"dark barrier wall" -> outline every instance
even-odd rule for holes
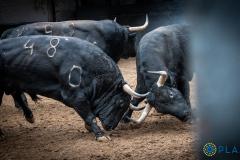
[[[240,44],[240,23],[239,19],[240,15],[240,8],[239,1],[235,0],[231,0],[227,1],[223,0],[212,1],[204,0],[193,0],[190,6],[191,12],[190,16],[193,23],[194,33],[192,38],[193,46],[194,59],[196,63],[196,69],[198,92],[198,105],[200,118],[200,122],[198,130],[200,137],[200,143],[198,147],[199,155],[201,159],[232,159],[239,159],[240,155],[240,87],[239,82],[240,84]]]
[[[16,24],[33,22],[38,21],[53,21],[52,17],[51,6],[50,1],[44,0],[46,1],[32,0],[1,0],[0,3],[0,25],[12,25]]]
[[[34,0],[0,0],[0,33],[7,28],[25,23],[29,23],[43,21],[60,21],[78,19],[80,20],[85,19],[99,20],[106,19],[113,19],[117,17],[117,22],[123,25],[131,25],[131,26],[144,24],[145,18],[145,14],[148,13],[150,18],[150,25],[147,31],[151,30],[159,26],[176,23],[183,22],[184,4],[184,0],[100,0]]]

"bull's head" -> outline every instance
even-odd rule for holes
[[[117,126],[119,122],[122,118],[124,114],[130,106],[129,106],[131,98],[131,96],[134,97],[138,98],[142,97],[146,97],[148,94],[139,94],[132,90],[128,84],[124,84],[123,86],[122,84],[118,86],[117,87],[111,94],[111,97],[107,99],[107,104],[104,104],[104,108],[99,111],[98,116],[101,122],[104,129],[110,131],[108,130],[113,130]],[[139,109],[136,107],[132,106],[131,109]]]
[[[124,52],[122,56],[123,58],[134,57],[136,56],[136,51],[135,46],[136,48],[137,39],[136,35],[140,32],[142,32],[147,28],[149,24],[148,15],[146,15],[146,19],[144,24],[140,26],[130,27],[132,26],[124,26],[126,33],[127,33],[126,38],[127,38],[126,41],[124,49]]]
[[[131,119],[133,121],[137,123],[142,123],[150,111],[152,107],[153,106],[158,112],[175,116],[181,120],[186,121],[190,118],[191,110],[190,106],[187,103],[185,99],[181,93],[177,89],[169,87],[165,85],[164,85],[167,79],[167,72],[163,71],[149,71],[149,73],[161,74],[156,84],[153,84],[153,85],[149,93],[146,98],[147,98],[147,104],[139,119],[135,120]]]

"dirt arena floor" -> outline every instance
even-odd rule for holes
[[[37,104],[29,100],[30,105],[33,111],[36,123],[30,124],[25,121],[21,111],[18,111],[13,105],[12,97],[5,96],[0,111],[0,126],[3,130],[5,134],[5,139],[0,142],[0,160],[5,160],[14,159],[18,160],[53,159],[61,159],[65,160],[70,159],[93,160],[126,160],[158,160],[172,159],[177,160],[189,159],[196,160],[194,146],[196,142],[196,137],[194,133],[196,126],[184,123],[169,115],[163,115],[153,112],[151,114],[142,125],[128,124],[120,124],[111,135],[112,141],[106,142],[96,142],[93,134],[88,132],[85,128],[82,120],[73,109],[66,107],[60,103],[50,99],[44,98]],[[126,80],[132,87],[136,87],[136,81],[135,58],[120,61],[119,65]],[[192,105],[195,106],[195,97],[194,93],[195,87],[194,80],[191,84],[191,97]],[[139,115],[136,112],[134,116]]]

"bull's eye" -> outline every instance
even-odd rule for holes
[[[172,99],[174,96],[172,91],[169,92],[169,97]]]

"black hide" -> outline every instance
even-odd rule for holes
[[[96,45],[102,49],[106,53],[116,62],[118,62],[121,56],[124,54],[124,57],[129,57],[127,53],[122,53],[124,52],[133,51],[128,47],[130,46],[134,49],[134,42],[131,40],[129,40],[129,32],[127,27],[121,26],[117,23],[113,21],[109,20],[94,21],[92,20],[76,20],[74,21],[52,22],[41,22],[23,25],[18,27],[6,30],[2,35],[0,39],[13,38],[22,36],[35,35],[50,35],[63,36],[74,37],[82,39],[90,42]],[[130,44],[126,44],[129,42]]]
[[[178,24],[158,28],[150,32],[144,36],[141,40],[139,44],[136,60],[137,70],[137,83],[136,92],[141,93],[145,93],[150,91],[150,95],[147,98],[150,105],[154,106],[158,112],[174,115],[175,116],[182,120],[187,120],[190,116],[189,83],[193,76],[190,63],[191,59],[190,55],[188,51],[189,35],[189,27],[186,25],[182,25]],[[156,83],[160,75],[147,72],[150,71],[166,71],[168,74],[168,79],[163,87],[158,87]],[[133,99],[132,104],[137,105],[143,100],[141,99]],[[131,117],[131,111],[126,114]]]
[[[2,84],[1,85],[0,91],[22,91],[33,95],[37,94],[51,98],[59,101],[70,107],[74,108],[84,120],[87,125],[90,126],[97,137],[104,135],[94,120],[97,115],[105,128],[109,130],[115,128],[125,112],[126,112],[130,102],[130,96],[125,93],[122,89],[122,87],[125,82],[119,69],[112,59],[106,55],[103,51],[94,45],[86,41],[75,38],[52,36],[23,36],[23,37],[8,39],[0,41],[0,56],[1,76],[0,80]],[[107,114],[103,114],[103,110]]]

